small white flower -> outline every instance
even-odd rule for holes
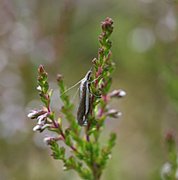
[[[67,170],[67,167],[65,166],[63,166],[63,170]]]
[[[122,116],[122,112],[118,112],[117,114],[117,118],[118,117]]]
[[[107,113],[107,115],[111,117],[116,118],[120,117],[122,114],[123,113],[116,111],[118,110],[112,109],[110,109]]]
[[[42,90],[41,86],[38,86],[37,89],[38,91],[42,91]]]
[[[46,137],[42,140],[45,142],[47,142],[51,140],[53,138],[51,137]]]
[[[126,96],[126,92],[122,90],[119,92],[119,96],[123,97]]]
[[[37,121],[38,119],[38,124],[42,124],[42,123],[47,117],[48,113],[45,113],[45,114],[38,116]]]
[[[42,140],[48,145],[52,138],[50,137],[46,137]]]
[[[161,170],[161,175],[162,179],[165,179],[165,176],[169,176],[169,175],[171,172],[171,168],[172,168],[170,163],[168,162],[166,162],[163,166]]]
[[[108,156],[108,157],[110,160],[112,156],[111,155],[110,153]]]
[[[49,145],[51,141],[55,139],[54,137],[46,137],[42,140],[48,145]]]
[[[113,90],[109,95],[112,99],[112,97],[116,97],[120,98],[126,96],[126,92],[124,90],[118,89],[120,90]]]
[[[41,129],[41,125],[37,124],[33,129],[33,131],[40,131]]]
[[[40,132],[44,131],[47,127],[51,127],[51,125],[50,124],[46,124],[42,125],[43,124],[37,124],[33,129],[33,131],[40,131]]]
[[[43,124],[45,125],[41,126],[41,130],[39,131],[42,131],[47,128],[52,126],[49,124]]]
[[[34,118],[34,117],[38,112],[39,111],[33,110],[26,116],[29,118]]]

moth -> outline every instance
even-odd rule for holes
[[[92,72],[90,69],[82,80],[81,79],[79,90],[79,97],[80,99],[78,108],[77,113],[77,120],[79,125],[82,126],[84,125],[85,127],[88,123],[88,118],[87,120],[90,111],[91,105],[91,101],[90,84],[90,80]]]
[[[78,82],[74,85],[61,94],[61,96],[69,90],[76,86],[76,85],[80,84],[79,89],[79,104],[77,112],[77,121],[80,126],[86,126],[88,123],[88,118],[87,120],[90,111],[91,105],[91,98],[92,96],[90,90],[90,84],[93,82],[90,82],[92,71],[91,69],[90,69],[85,76],[85,77]]]

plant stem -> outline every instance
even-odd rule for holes
[[[92,180],[99,180],[101,176],[101,174],[98,170],[100,169],[96,166],[98,165],[94,162],[93,164],[92,171],[94,179]]]

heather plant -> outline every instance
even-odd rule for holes
[[[164,180],[177,180],[178,178],[178,155],[176,139],[174,133],[170,131],[170,132],[167,133],[165,138],[165,142],[167,149],[167,161],[163,166],[161,170],[161,179]]]
[[[89,72],[90,74],[89,78],[83,78],[80,82],[80,101],[79,101],[77,117],[81,118],[82,122],[79,121],[74,112],[75,106],[67,94],[67,90],[62,75],[57,75],[57,81],[60,93],[62,104],[59,117],[56,114],[50,107],[53,91],[49,86],[47,73],[42,65],[39,66],[38,71],[37,88],[43,107],[38,110],[32,110],[28,115],[29,118],[36,120],[36,124],[33,130],[38,132],[49,131],[53,132],[53,136],[45,137],[44,140],[50,148],[52,152],[52,158],[63,161],[64,166],[64,170],[75,170],[81,178],[89,180],[99,180],[106,166],[107,162],[111,157],[111,152],[116,140],[116,135],[113,131],[106,141],[105,145],[101,145],[100,136],[104,128],[105,122],[107,120],[111,121],[110,118],[117,118],[122,114],[118,110],[109,108],[110,101],[115,98],[122,98],[126,93],[121,89],[110,91],[112,82],[112,74],[115,68],[115,64],[112,59],[111,47],[112,45],[109,38],[113,31],[113,22],[111,18],[106,18],[101,24],[102,31],[99,37],[99,45],[98,56],[92,60],[92,66]],[[63,123],[65,121],[68,123]]]

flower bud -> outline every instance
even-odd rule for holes
[[[46,124],[42,125],[43,124],[37,124],[33,129],[33,131],[37,131],[42,132],[47,128],[52,126],[50,124]]]
[[[41,73],[45,72],[43,65],[40,65],[38,69],[38,72]]]
[[[42,124],[46,119],[48,117],[48,113],[46,113],[37,117],[38,123],[38,124]]]
[[[50,145],[52,141],[56,140],[55,139],[54,137],[46,137],[42,140],[48,145]]]
[[[103,32],[104,31],[107,31],[112,32],[113,28],[113,20],[110,18],[108,17],[105,19],[106,20],[101,23],[102,27]]]
[[[59,136],[60,137],[46,137],[42,140],[48,145],[51,145],[51,142],[56,141],[64,140],[63,137]]]
[[[39,91],[43,91],[42,90],[41,86],[37,86],[37,90]]]
[[[107,116],[109,116],[113,118],[117,118],[121,116],[122,114],[123,113],[116,111],[118,110],[112,109],[111,109],[107,112]]]
[[[98,66],[98,71],[96,73],[96,77],[99,77],[101,74],[103,70],[101,66],[99,68]]]
[[[175,136],[174,132],[170,131],[169,130],[166,134],[165,139],[167,142],[171,142],[175,141]]]
[[[33,131],[40,131],[41,129],[41,125],[37,124],[33,129]]]
[[[34,110],[32,110],[27,116],[27,117],[32,119],[35,118],[35,117],[38,112]]]
[[[95,57],[92,61],[92,62],[95,66],[97,63],[97,59]]]
[[[63,76],[61,74],[57,74],[57,80],[59,83],[62,79],[63,81]]]
[[[112,97],[116,97],[120,98],[125,96],[126,94],[126,92],[122,90],[116,90],[112,91],[109,95],[112,99]]]
[[[30,111],[30,113],[26,116],[29,118],[33,119],[37,118],[42,115],[45,114],[47,114],[48,110],[44,107],[43,109],[38,110],[34,110]]]
[[[100,59],[102,57],[103,59],[104,53],[104,49],[103,48],[99,48],[98,52],[99,54]]]

